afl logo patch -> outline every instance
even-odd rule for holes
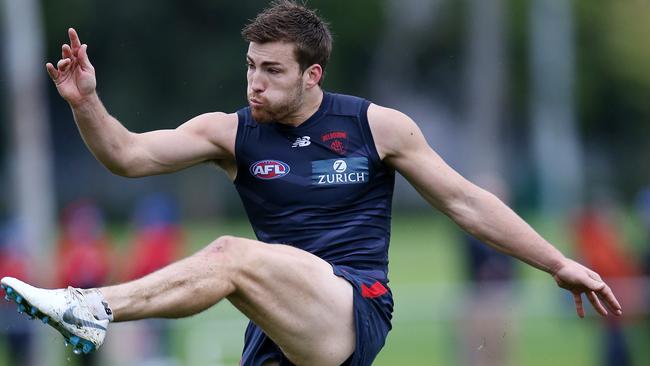
[[[259,179],[268,180],[279,178],[284,176],[288,174],[290,170],[289,165],[281,161],[275,160],[262,160],[252,164],[250,167],[250,173],[255,177]]]

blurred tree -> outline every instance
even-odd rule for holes
[[[39,63],[58,59],[68,26],[77,27],[97,70],[99,91],[109,110],[134,131],[174,127],[196,114],[216,110],[233,111],[245,103],[244,55],[247,46],[238,34],[243,25],[269,2],[258,0],[223,1],[205,0],[169,1],[109,1],[59,0],[42,2],[48,53]],[[307,3],[318,10],[332,25],[335,44],[325,83],[325,89],[366,96],[383,104],[403,109],[418,121],[436,149],[455,166],[459,166],[459,116],[467,116],[465,86],[462,76],[464,66],[472,62],[464,51],[465,30],[484,17],[471,18],[464,9],[470,3],[450,0],[357,0],[311,0]],[[644,141],[650,134],[650,71],[647,67],[650,50],[646,43],[648,2],[607,0],[598,6],[586,0],[576,0],[566,4],[573,11],[569,20],[575,24],[576,86],[578,139],[584,141],[587,148],[583,168],[589,181],[601,179],[630,194],[650,178],[650,170],[637,168],[650,159],[650,145]],[[67,105],[48,87],[51,103],[59,205],[83,196],[95,195],[110,213],[125,214],[125,204],[152,185],[186,188],[178,181],[187,181],[187,176],[151,178],[128,183],[107,173],[94,160],[78,136]],[[530,24],[538,15],[530,11],[532,2],[524,0],[504,0],[504,6],[505,70],[504,93],[510,97],[503,112],[504,148],[517,153],[508,161],[522,177],[520,183],[532,192],[528,127],[530,88],[529,74]],[[208,198],[189,200],[181,194],[182,202],[193,202],[191,213],[200,205],[215,205],[225,180],[205,180],[214,174],[195,169],[187,173],[195,184],[204,184],[204,188],[192,191],[214,192]],[[541,50],[550,54],[558,52],[554,47]],[[199,212],[211,212],[204,207]]]
[[[532,150],[540,187],[541,209],[547,214],[562,214],[580,204],[583,186],[583,156],[582,141],[579,137],[576,126],[574,89],[575,71],[575,46],[573,12],[571,4],[563,1],[547,0],[533,0],[529,10],[530,40],[529,53],[531,86],[530,95],[530,114]]]
[[[506,94],[505,90],[507,61],[505,55],[505,10],[504,1],[500,0],[485,1],[481,0],[467,1],[468,8],[467,37],[467,49],[465,59],[465,134],[466,138],[463,165],[467,167],[467,173],[472,180],[485,175],[505,176],[508,172],[504,163],[505,153],[504,135]]]
[[[71,26],[76,27],[83,42],[89,44],[89,56],[97,71],[98,90],[109,111],[132,130],[137,131],[174,127],[198,114],[211,111],[233,111],[245,105],[245,53],[248,45],[241,38],[240,31],[247,21],[269,3],[265,1],[247,0],[234,2],[203,0],[191,0],[180,2],[139,1],[135,2],[124,0],[90,2],[75,0],[62,0],[58,2],[44,2],[45,18],[49,49],[47,60],[57,60],[60,56],[60,45],[66,41],[66,29]],[[145,192],[153,185],[166,185],[180,192],[185,187],[178,183],[183,176],[156,177],[128,183],[107,173],[85,148],[79,137],[67,106],[58,96],[54,88],[50,88],[57,160],[58,193],[63,205],[82,196],[96,197],[109,213],[124,215],[126,205],[140,192]],[[365,87],[371,57],[382,25],[381,1],[346,2],[342,0],[322,1],[311,2],[331,24],[334,31],[335,48],[325,82],[325,89],[347,93],[361,93]],[[194,206],[188,212],[213,212],[196,205],[218,207],[223,201],[218,195],[225,180],[205,180],[206,170],[193,169],[185,174],[195,177],[192,184],[204,184],[205,189],[193,189],[192,192],[212,192],[208,198],[204,195],[199,199],[185,199],[189,193],[182,194],[182,201]],[[89,183],[73,189],[72,177]],[[99,194],[98,186],[104,187]]]
[[[608,0],[595,7],[592,1],[576,0],[578,46],[578,81],[579,111],[583,137],[587,142],[587,178],[592,182],[615,186],[617,190],[625,193],[625,197],[631,199],[637,190],[650,180],[650,170],[637,168],[645,165],[650,158],[650,145],[646,143],[650,132],[650,67],[650,47],[646,40],[650,27],[647,19],[650,9],[650,3],[646,1],[630,1],[624,2]]]

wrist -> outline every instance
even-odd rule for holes
[[[558,272],[567,265],[567,263],[571,260],[565,257],[560,253],[558,257],[553,259],[548,268],[549,268],[548,272],[551,276],[555,277]]]
[[[98,104],[100,104],[100,100],[95,90],[93,92],[75,99],[73,100],[68,100],[69,105],[73,110],[78,111],[86,109],[91,109]]]

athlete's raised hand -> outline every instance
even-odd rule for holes
[[[573,294],[577,312],[579,317],[584,317],[585,313],[582,300],[582,294],[585,293],[588,299],[596,311],[604,317],[608,314],[606,307],[601,303],[601,299],[611,311],[616,315],[622,315],[622,310],[620,305],[609,286],[603,281],[597,273],[582,265],[574,261],[567,259],[565,263],[553,276],[559,286],[569,291]]]
[[[62,44],[62,56],[55,66],[51,63],[46,63],[46,68],[49,75],[56,85],[58,91],[61,96],[72,105],[82,102],[84,98],[94,93],[96,86],[95,70],[89,60],[87,53],[87,44],[82,44],[76,32],[73,28],[69,28],[68,33],[70,40],[70,44]]]

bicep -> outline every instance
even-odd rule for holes
[[[198,116],[192,119],[175,129],[159,130],[137,134],[133,134],[131,142],[133,160],[129,163],[131,176],[138,176],[160,174],[172,172],[206,161],[226,159],[233,156],[234,144],[236,129],[236,117],[233,122],[232,116],[219,113],[211,113]]]
[[[420,129],[409,117],[397,111],[381,107],[369,108],[369,120],[376,146],[383,160],[406,178],[419,193],[431,204],[449,215],[457,203],[465,200],[466,194],[474,186],[453,169],[430,147]]]
[[[392,166],[405,177],[418,192],[431,204],[446,213],[453,209],[456,203],[462,202],[471,185],[468,181],[453,169],[432,149],[424,142],[421,146],[406,148],[401,152],[392,156],[387,158],[387,163]]]

